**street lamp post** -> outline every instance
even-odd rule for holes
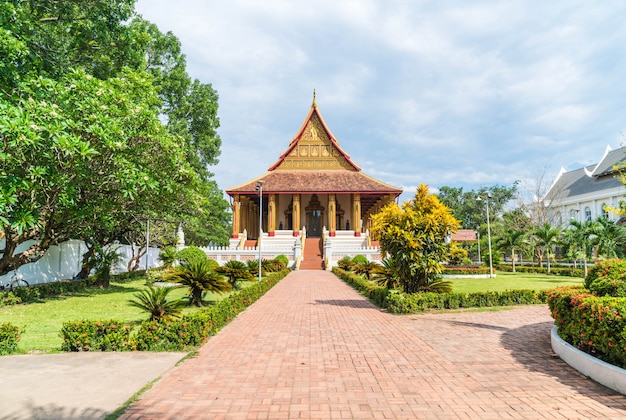
[[[259,205],[259,226],[258,249],[258,281],[260,282],[262,278],[262,243],[261,239],[262,235],[262,215],[263,205],[262,192],[263,188],[264,180],[258,180],[257,183],[256,190],[259,191],[260,204]]]
[[[492,255],[491,244],[490,227],[489,204],[489,200],[491,196],[487,191],[485,194],[487,222],[488,238],[489,265],[489,278],[493,277],[493,270]],[[480,197],[479,198],[478,196],[477,201],[482,201]]]
[[[480,232],[478,227],[477,230],[477,236],[478,254],[478,262],[480,265],[481,261],[480,244]]]

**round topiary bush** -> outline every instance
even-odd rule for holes
[[[289,259],[283,254],[281,254],[273,258],[277,261],[279,261],[283,263],[285,268],[289,266]]]
[[[180,264],[184,265],[195,259],[206,260],[207,258],[206,253],[197,247],[193,246],[189,246],[181,250],[176,253],[176,258],[180,263]]]
[[[599,296],[626,297],[626,261],[613,259],[600,262],[590,269],[583,285],[592,293]]]
[[[369,262],[367,258],[363,255],[357,255],[352,258],[352,263],[355,264],[361,265],[366,264]]]

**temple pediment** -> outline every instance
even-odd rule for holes
[[[338,142],[327,127],[320,113],[314,100],[313,104],[302,126],[290,143],[287,149],[269,169],[269,171],[280,170],[330,170],[335,169],[339,170],[360,171],[359,167],[351,160],[349,155],[340,147]]]

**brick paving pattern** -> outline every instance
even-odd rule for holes
[[[127,419],[509,419],[571,419],[626,418],[626,398],[582,376],[552,354],[549,334],[553,322],[545,305],[518,307],[507,310],[480,312],[454,312],[401,316],[390,315],[380,310],[332,274],[324,271],[299,271],[292,273],[201,348],[198,357],[186,361],[147,392],[120,418]]]

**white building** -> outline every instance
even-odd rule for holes
[[[594,220],[599,216],[604,216],[616,221],[623,217],[610,209],[626,208],[626,186],[622,183],[620,174],[626,167],[626,146],[613,150],[608,146],[598,163],[581,168],[569,171],[562,168],[554,183],[542,201],[549,210],[551,223],[556,226],[567,227],[570,220],[576,220],[582,222]]]

